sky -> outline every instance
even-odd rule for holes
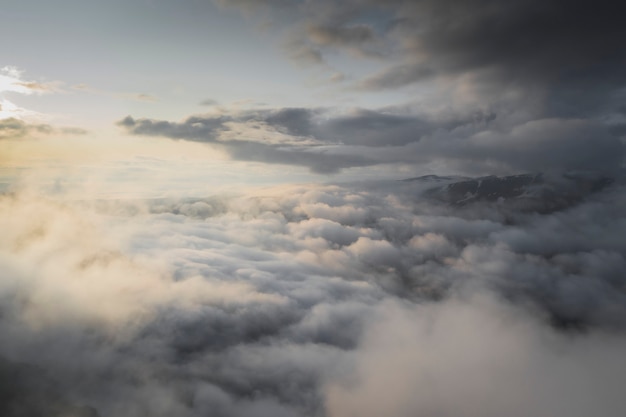
[[[620,46],[624,33],[619,6],[612,1],[595,4],[519,0],[504,5],[491,1],[454,2],[349,0],[345,1],[165,1],[103,2],[65,1],[52,3],[30,0],[4,2],[1,39],[3,54],[2,128],[5,182],[15,178],[15,172],[43,165],[67,170],[50,174],[61,180],[93,178],[98,182],[112,182],[113,169],[129,183],[144,184],[146,178],[118,164],[129,164],[138,171],[154,169],[144,158],[158,158],[164,177],[174,178],[184,164],[190,176],[203,177],[217,187],[216,175],[229,187],[255,183],[283,183],[288,169],[288,182],[410,177],[425,174],[460,174],[479,175],[572,170],[621,171],[624,157],[624,57]],[[46,144],[23,143],[25,132]],[[10,127],[11,120],[25,125],[21,128]],[[163,194],[153,186],[149,193]]]
[[[624,7],[615,1],[515,0],[108,0],[0,0],[0,383],[0,414],[4,417],[201,417],[500,416],[609,417],[624,414],[626,377],[626,175],[626,68]]]

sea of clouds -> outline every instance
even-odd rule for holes
[[[237,195],[189,199],[118,200],[68,200],[24,192],[5,193],[0,199],[0,416],[140,417],[193,416],[283,417],[294,416],[477,416],[618,416],[626,409],[626,360],[626,192],[616,183],[570,208],[549,214],[502,212],[497,204],[454,207],[426,199],[422,182],[386,182],[363,184],[307,185],[270,188]]]

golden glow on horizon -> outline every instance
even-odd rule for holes
[[[225,153],[213,147],[208,147],[199,143],[187,142],[177,142],[165,139],[151,139],[129,136],[110,137],[104,138],[99,135],[88,134],[84,136],[73,136],[61,134],[37,138],[33,138],[6,140],[2,142],[2,159],[0,159],[0,167],[33,167],[42,166],[52,163],[60,163],[70,165],[79,165],[111,162],[131,159],[135,157],[168,160],[213,161],[227,161],[229,157]]]

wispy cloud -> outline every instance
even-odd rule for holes
[[[61,84],[57,82],[41,83],[43,82],[25,80],[22,78],[24,72],[14,67],[6,66],[0,69],[0,120],[12,118],[19,119],[36,119],[40,120],[44,118],[42,114],[19,106],[6,98],[6,94],[20,94],[24,95],[43,94],[58,92]]]
[[[160,101],[158,97],[154,95],[146,93],[131,93],[123,92],[107,91],[96,88],[86,84],[78,84],[71,87],[75,91],[102,96],[115,98],[123,100],[139,101],[144,102],[155,102]]]
[[[61,83],[53,82],[41,83],[43,82],[25,80],[22,78],[23,72],[15,67],[6,66],[0,69],[0,94],[8,93],[31,94],[43,94],[58,91],[59,85]]]
[[[216,100],[212,99],[206,99],[198,103],[202,106],[215,106],[219,104],[220,103]]]

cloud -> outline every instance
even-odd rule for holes
[[[143,93],[141,93],[136,95],[136,99],[140,101],[144,101],[151,102],[158,101],[158,98],[152,95]]]
[[[223,148],[233,159],[304,166],[317,173],[334,173],[346,168],[386,164],[417,166],[436,161],[450,172],[466,174],[477,174],[590,170],[613,172],[619,170],[624,162],[624,144],[611,127],[595,119],[543,118],[517,120],[515,116],[488,111],[420,113],[400,106],[374,110],[359,108],[346,110],[327,108],[287,108],[235,110],[214,115],[196,115],[179,122],[161,120],[125,118],[117,124],[132,134],[164,137],[205,143]]]
[[[588,169],[609,171],[619,169],[624,161],[624,144],[616,137],[610,134],[604,126],[587,120],[567,119],[541,119],[519,125],[507,132],[489,131],[480,132],[459,143],[456,152],[461,163],[470,163],[479,158],[487,163],[507,165],[515,170],[526,171],[559,171]],[[454,154],[454,150],[445,150],[443,156],[447,153]]]
[[[584,416],[590,413],[606,416],[617,414],[624,404],[617,387],[623,383],[626,374],[619,358],[625,342],[623,338],[600,334],[584,337],[555,334],[544,327],[531,315],[494,299],[473,298],[425,305],[414,308],[396,302],[381,306],[379,316],[369,329],[363,346],[356,359],[356,374],[342,383],[337,382],[328,386],[328,415],[335,417],[354,415],[369,416],[389,415],[400,416],[431,414],[446,416],[460,415],[475,416],[524,416],[530,414],[561,416]]]
[[[314,148],[304,149],[288,149],[284,150],[273,146],[269,146],[253,142],[241,142],[240,144],[232,145],[227,148],[233,158],[237,160],[244,160],[287,165],[294,165],[308,167],[312,172],[320,174],[331,174],[339,172],[342,169],[352,167],[367,166],[373,163],[366,158],[356,155],[344,155],[331,153],[322,148],[318,150]]]
[[[180,123],[147,119],[134,119],[130,115],[116,124],[135,135],[156,136],[207,143],[224,149],[233,159],[240,160],[304,166],[310,168],[313,172],[325,174],[337,172],[343,168],[349,167],[371,165],[367,158],[357,155],[333,154],[332,143],[325,143],[304,137],[311,133],[312,117],[321,111],[302,109],[280,109],[275,111],[263,110],[245,111],[238,115],[193,116]]]
[[[45,125],[29,125],[22,121],[17,119],[11,118],[0,120],[0,138],[6,139],[7,138],[14,138],[21,137],[25,136],[28,132],[32,130],[39,131],[44,133],[48,130],[49,126]]]
[[[46,83],[29,80],[25,80],[21,77],[24,72],[14,67],[7,66],[0,69],[0,121],[8,119],[31,120],[40,120],[44,118],[44,115],[34,111],[23,108],[15,104],[11,101],[5,98],[6,95],[16,94],[29,95],[35,94],[40,95],[59,91],[59,82],[50,82]]]
[[[324,45],[333,44],[346,44],[344,45],[358,44],[371,41],[374,35],[373,34],[371,28],[365,25],[354,25],[356,26],[340,28],[336,27],[312,26],[308,28],[308,34],[312,41],[318,44]]]
[[[7,66],[0,69],[0,140],[9,139],[19,139],[44,135],[82,135],[88,132],[84,129],[77,127],[60,127],[45,123],[49,118],[45,115],[19,106],[3,97],[7,94],[22,94],[26,95],[55,93],[59,91],[59,82],[41,82],[22,79],[22,71],[14,67]]]
[[[24,72],[14,67],[6,66],[0,69],[0,94],[9,93],[16,93],[29,95],[32,94],[41,94],[58,91],[58,82],[48,83],[21,79]]]
[[[135,101],[146,102],[155,102],[160,101],[158,97],[152,94],[144,93],[138,93],[120,92],[101,90],[92,86],[85,84],[82,83],[71,86],[72,89],[79,92],[101,96],[114,98],[118,99]]]
[[[401,64],[392,68],[384,70],[379,73],[369,76],[358,83],[358,88],[364,90],[377,90],[398,88],[434,77],[437,74],[431,68],[407,64]]]
[[[374,36],[373,27],[361,23],[369,18],[378,29],[376,35],[388,38],[398,49],[398,59],[415,64],[414,71],[420,72],[420,66],[426,64],[437,73],[452,73],[479,70],[495,66],[509,79],[547,79],[559,74],[567,77],[572,76],[581,80],[583,75],[610,71],[611,76],[618,76],[618,67],[621,63],[618,43],[623,29],[619,17],[622,6],[607,2],[597,7],[589,8],[582,4],[573,5],[563,1],[541,2],[530,0],[517,0],[505,7],[489,0],[479,0],[468,2],[448,1],[440,2],[425,0],[415,2],[370,0],[366,1],[339,3],[327,1],[291,6],[298,9],[299,15],[294,24],[306,27],[309,40],[314,43],[339,47],[348,43],[361,43],[370,41]],[[262,6],[274,12],[279,6],[267,1]],[[232,5],[247,8],[250,3]],[[369,17],[377,12],[377,20]]]
[[[596,118],[604,120],[619,112],[626,83],[624,62],[619,41],[626,35],[620,17],[625,7],[614,2],[604,1],[592,8],[583,3],[571,4],[565,1],[514,0],[505,7],[491,0],[458,1],[454,0],[384,1],[377,0],[334,2],[325,0],[313,2],[292,2],[288,5],[266,1],[254,6],[272,17],[284,36],[288,54],[297,61],[325,65],[330,71],[346,73],[355,92],[392,90],[413,86],[421,88],[413,99],[425,107],[437,106],[444,95],[448,105],[477,108],[507,109],[536,118]],[[363,58],[375,60],[378,68],[369,74],[354,76],[354,68]],[[327,62],[338,52],[348,52],[352,66],[334,68]],[[246,11],[252,19],[250,2],[238,2],[230,6]],[[421,94],[423,89],[436,89],[435,98]]]
[[[222,128],[224,123],[230,119],[224,116],[206,117],[192,117],[188,119],[183,123],[173,123],[148,119],[142,119],[136,120],[130,116],[128,116],[116,124],[127,129],[133,134],[144,135],[164,136],[176,139],[183,139],[194,140],[204,142],[215,142],[217,139],[216,133]]]
[[[217,4],[223,7],[232,7],[232,6],[240,8],[247,13],[251,13],[260,9],[274,8],[283,8],[290,9],[293,3],[289,0],[263,0],[259,1],[251,0],[238,0],[230,1],[220,0],[216,0]]]
[[[286,48],[290,58],[299,63],[307,65],[327,65],[320,50],[313,46],[307,44],[299,39],[295,38],[287,41],[286,44]]]
[[[213,99],[206,99],[198,103],[202,106],[214,106],[219,104],[218,101],[217,101]]]
[[[23,190],[0,196],[0,306],[1,310],[0,379],[13,382],[0,384],[4,415],[17,416],[21,406],[50,416],[69,411],[88,416],[192,416],[210,413],[227,416],[298,415],[413,415],[421,413],[488,415],[612,415],[625,406],[619,389],[626,378],[620,357],[626,338],[624,275],[626,258],[623,185],[615,184],[564,211],[547,214],[513,212],[504,217],[497,204],[459,208],[435,204],[420,194],[431,182],[388,182],[354,185],[308,185],[259,190],[239,196],[159,200],[51,200]]]
[[[5,119],[0,119],[0,139],[18,139],[26,137],[34,137],[42,135],[83,135],[87,133],[87,131],[83,129],[75,127],[57,127],[47,124],[38,124],[30,123],[14,118],[7,118]]]
[[[79,417],[99,417],[97,411],[87,406],[80,406],[73,404],[65,398],[63,393],[59,392],[54,380],[42,370],[36,367],[23,364],[12,363],[0,357],[0,410],[3,415],[11,416],[24,415],[48,415],[58,417],[65,415],[73,415]]]
[[[360,95],[394,89],[410,88],[405,104],[377,108],[287,107],[224,111],[223,115],[193,115],[180,122],[142,119],[132,127],[121,124],[132,133],[198,141],[221,147],[235,159],[306,166],[315,172],[335,174],[343,169],[382,165],[425,172],[435,169],[461,175],[500,174],[578,169],[614,172],[624,167],[623,105],[626,70],[619,43],[624,30],[620,20],[622,6],[606,2],[592,8],[560,1],[515,0],[505,7],[491,0],[455,1],[348,1],[339,3],[325,0],[313,2],[218,2],[221,6],[238,8],[251,19],[269,19],[282,36],[287,53],[297,61],[321,65],[330,71],[329,82],[351,82],[343,93]],[[353,70],[363,58],[377,60],[372,72],[356,76]],[[326,59],[338,53],[348,52],[350,66],[334,68]]]

